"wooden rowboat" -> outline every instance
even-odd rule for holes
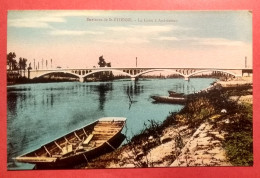
[[[185,94],[183,93],[178,93],[174,91],[168,91],[170,97],[185,97]]]
[[[150,97],[156,101],[154,102],[166,103],[179,104],[183,104],[185,103],[187,99],[184,97],[177,97],[161,96],[152,96]]]
[[[35,169],[53,169],[70,167],[78,164],[82,162],[86,162],[94,158],[111,151],[115,150],[121,144],[125,137],[121,132],[126,122],[126,118],[118,117],[105,117],[98,120],[82,128],[76,130],[51,142],[46,144],[38,149],[31,152],[15,158],[15,160],[19,162],[35,164]]]

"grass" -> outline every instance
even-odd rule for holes
[[[239,110],[240,111],[232,115],[228,115],[226,118],[230,120],[230,124],[227,124],[222,127],[222,129],[229,132],[225,139],[224,147],[227,153],[227,155],[231,163],[236,166],[252,166],[253,164],[253,136],[252,109],[252,105],[248,104],[243,104],[238,107]]]

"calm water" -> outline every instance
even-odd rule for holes
[[[7,135],[8,169],[32,169],[33,165],[17,163],[12,160],[12,158],[31,151],[69,132],[92,122],[101,117],[118,116],[127,118],[127,128],[122,131],[130,138],[135,134],[139,133],[144,127],[144,123],[149,123],[149,120],[163,121],[169,113],[179,111],[183,106],[179,105],[165,104],[154,104],[150,96],[156,94],[168,96],[168,90],[172,90],[185,93],[192,93],[208,87],[215,79],[203,79],[193,78],[189,82],[182,79],[154,79],[140,80],[136,82],[128,80],[119,80],[111,82],[103,82],[81,83],[74,82],[68,83],[55,83],[31,84],[10,86],[7,88],[8,100],[7,123]],[[128,94],[134,102],[130,104]]]

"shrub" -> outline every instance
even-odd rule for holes
[[[227,153],[229,160],[233,165],[238,166],[252,166],[253,164],[253,144],[252,133],[244,132],[236,132],[234,133],[230,133],[232,134],[227,137],[226,138],[226,142],[224,143],[224,147]]]

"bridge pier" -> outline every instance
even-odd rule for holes
[[[137,81],[138,79],[138,77],[131,77],[132,82],[133,81]]]
[[[84,78],[82,77],[80,77],[79,80],[82,84],[84,82]]]
[[[184,79],[185,81],[189,81],[189,77],[185,76]]]

